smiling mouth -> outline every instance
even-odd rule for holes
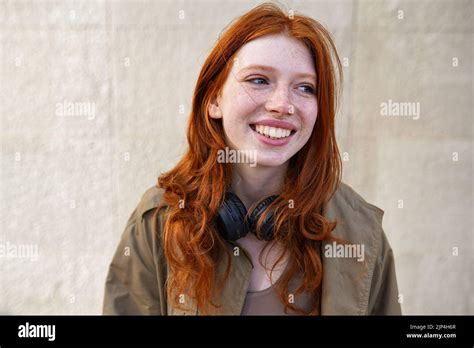
[[[270,139],[281,139],[289,137],[293,135],[297,131],[293,130],[266,126],[262,125],[250,124],[250,128],[254,131]]]

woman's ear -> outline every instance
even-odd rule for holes
[[[217,99],[214,99],[209,105],[208,111],[211,118],[219,119],[222,118],[222,112],[220,107],[219,106]]]

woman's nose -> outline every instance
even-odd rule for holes
[[[293,114],[294,108],[290,101],[289,95],[289,91],[288,87],[284,86],[280,86],[273,91],[266,102],[265,107],[268,112],[277,112],[284,115]]]

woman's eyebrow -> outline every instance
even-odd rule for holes
[[[278,72],[278,69],[275,68],[270,66],[262,65],[257,65],[253,64],[255,65],[249,65],[241,69],[240,72],[243,72],[247,70],[261,70],[273,72]],[[316,77],[314,74],[308,73],[299,72],[299,73],[294,74],[299,77],[308,77],[316,81]]]

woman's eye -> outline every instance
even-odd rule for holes
[[[314,94],[315,92],[313,87],[309,85],[302,85],[304,86],[299,86],[307,89],[305,90],[303,91],[310,94]]]
[[[251,82],[250,83],[259,85],[264,84],[268,84],[268,82],[263,78],[255,78],[247,80],[247,82]],[[302,88],[306,88],[302,91],[309,94],[315,94],[315,92],[314,88],[310,85],[303,85],[298,87]]]
[[[264,83],[268,82],[264,79],[262,78],[254,78],[246,81],[251,82],[255,84],[263,84],[261,83],[256,83],[252,81],[263,81]]]

